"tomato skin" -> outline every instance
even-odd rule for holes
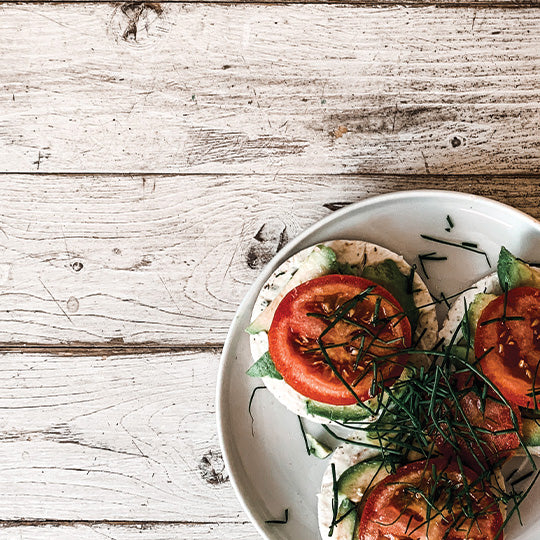
[[[431,469],[435,467],[438,479],[437,484],[443,487],[440,492],[445,492],[445,488],[453,484],[459,490],[463,484],[463,477],[457,465],[443,457],[408,464],[400,468],[393,474],[384,479],[368,494],[360,519],[357,536],[358,540],[449,540],[493,540],[503,525],[503,518],[498,506],[489,492],[489,487],[483,482],[474,484],[476,474],[468,468],[463,468],[469,485],[478,486],[470,490],[473,509],[477,513],[484,509],[474,522],[466,520],[453,527],[452,513],[444,508],[445,500],[435,501],[435,505],[441,510],[441,514],[433,512],[427,529],[425,521],[427,504],[423,498],[415,495],[419,487],[426,494],[435,483]],[[460,518],[462,500],[457,499],[452,508],[455,517]],[[497,540],[504,540],[501,532]]]
[[[459,454],[464,463],[473,470],[480,473],[483,468],[498,465],[513,455],[520,446],[520,436],[522,432],[522,419],[518,407],[511,409],[501,402],[490,393],[485,397],[483,413],[481,408],[482,400],[477,391],[464,389],[460,394],[459,401],[460,409],[454,406],[452,416],[455,438],[454,442],[459,449]],[[438,431],[435,439],[438,450],[446,456],[456,451],[453,447]],[[471,425],[477,438],[482,442],[478,445],[464,421],[463,414]],[[495,433],[499,431],[515,429],[512,417],[513,411],[517,424],[517,432],[509,433]],[[448,433],[443,423],[440,427]],[[483,430],[488,430],[492,433],[487,433]],[[462,428],[456,427],[458,425],[464,426]],[[474,428],[482,428],[480,431]]]
[[[342,304],[372,287],[371,292],[361,301],[357,303],[349,317],[352,323],[339,322],[322,338],[327,352],[333,364],[347,383],[354,386],[354,391],[362,402],[369,399],[373,379],[372,358],[393,353],[411,345],[411,329],[407,318],[399,316],[402,309],[392,295],[382,287],[366,279],[357,276],[332,274],[313,279],[300,285],[288,293],[277,308],[268,334],[270,355],[277,369],[287,384],[309,399],[332,405],[350,405],[356,403],[356,399],[332,371],[319,349],[317,340],[328,326],[332,316]],[[399,355],[389,361],[377,363],[377,376],[384,379],[385,385],[390,384],[399,376],[407,359],[406,355]],[[390,322],[373,322],[374,312],[379,302],[378,320],[393,317]],[[359,349],[365,352],[359,365],[354,369]],[[331,345],[343,343],[347,345],[336,347]],[[396,342],[389,345],[380,340]],[[307,313],[318,313],[308,317]],[[363,373],[363,379],[357,381]]]
[[[507,292],[506,299],[506,317],[519,317],[519,320],[496,320],[503,318],[505,295],[498,296],[484,309],[478,321],[475,338],[475,356],[480,359],[480,364],[485,375],[496,385],[507,400],[515,405],[527,408],[535,408],[534,397],[526,395],[532,393],[533,381],[536,388],[540,383],[540,371],[538,367],[540,360],[540,290],[532,287],[518,287]],[[536,398],[536,403],[540,405],[540,394]]]

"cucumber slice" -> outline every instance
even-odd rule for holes
[[[246,332],[253,334],[269,330],[276,310],[281,301],[288,292],[299,285],[312,279],[331,273],[335,267],[336,261],[336,253],[330,248],[323,245],[318,245],[313,250],[301,264],[296,272],[273,300],[255,320],[246,328]]]
[[[332,453],[332,449],[327,446],[319,441],[314,437],[310,434],[306,432],[305,434],[308,445],[310,450],[310,454],[320,459],[324,459]]]
[[[337,486],[338,492],[351,501],[355,503],[359,503],[367,490],[375,485],[390,474],[386,469],[380,459],[372,459],[370,460],[362,461],[353,465],[344,471],[338,480]]]

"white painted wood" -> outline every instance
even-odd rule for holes
[[[97,357],[93,356],[59,357],[43,354],[37,355],[3,354],[0,358],[0,488],[3,503],[0,507],[0,521],[20,519],[166,521],[184,522],[188,525],[202,523],[202,530],[208,530],[210,524],[247,521],[236,499],[224,470],[216,432],[214,397],[219,355],[218,351],[173,354]]]
[[[0,169],[4,171],[154,171],[302,173],[357,172],[444,173],[530,172],[540,170],[538,106],[540,101],[537,67],[540,59],[540,16],[537,9],[362,7],[321,5],[246,5],[164,4],[160,7],[99,3],[84,4],[46,4],[1,6],[0,61]]]
[[[192,525],[163,525],[139,524],[120,526],[99,525],[50,526],[20,526],[0,529],[0,540],[138,540],[216,540],[220,539],[241,540],[260,540],[260,537],[250,523],[231,524],[227,523],[218,523],[214,524]]]
[[[167,176],[120,176],[4,175],[0,201],[0,343],[54,344],[78,342],[121,346],[123,342],[186,345],[221,344],[237,306],[265,263],[275,254],[279,246],[339,206],[379,193],[402,189],[434,187],[463,190],[494,197],[540,218],[538,203],[539,191],[537,178],[513,178],[511,189],[506,178],[433,178],[282,175],[274,176],[227,176],[205,175]]]

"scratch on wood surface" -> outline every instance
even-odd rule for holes
[[[38,278],[40,282],[46,291],[50,296],[65,316],[71,323],[74,327],[75,325],[73,321],[57,300],[52,293],[43,282],[40,277]]]
[[[398,113],[398,104],[396,103],[393,117],[392,128],[392,133],[394,133],[395,129],[396,118]]]
[[[4,431],[0,431],[0,441],[30,441],[40,439],[54,442],[60,444],[71,444],[91,449],[125,455],[133,457],[141,457],[151,459],[143,454],[135,453],[112,447],[108,445],[102,445],[87,441],[82,434],[73,432],[70,428],[68,424],[60,423],[41,430],[25,430],[9,432]],[[15,407],[0,407],[1,410],[7,410],[17,408]]]
[[[37,171],[38,169],[39,171],[42,160],[43,159],[47,159],[50,157],[50,153],[45,152],[43,153],[42,154],[41,150],[42,149],[38,150],[38,156],[37,160],[33,162],[37,167]]]
[[[158,274],[158,276],[162,283],[171,300],[178,311],[179,314],[181,314],[181,310],[179,306],[173,296],[166,284],[164,280],[160,274]]]

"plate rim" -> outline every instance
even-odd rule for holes
[[[237,331],[239,315],[252,303],[248,300],[254,293],[259,291],[276,267],[291,255],[306,238],[331,222],[338,221],[350,213],[354,213],[362,208],[384,204],[395,203],[407,198],[420,199],[437,196],[447,200],[462,200],[471,203],[477,202],[503,208],[507,211],[518,214],[540,231],[540,221],[525,212],[510,205],[488,197],[459,191],[434,189],[396,191],[370,196],[333,212],[327,216],[311,225],[284,246],[263,268],[256,279],[245,293],[233,317],[229,327],[220,357],[216,387],[216,420],[219,443],[226,469],[237,500],[255,528],[264,540],[272,540],[259,522],[235,476],[236,469],[230,456],[223,421],[223,415],[225,394],[224,390],[225,368],[226,364],[234,345],[233,337]]]

